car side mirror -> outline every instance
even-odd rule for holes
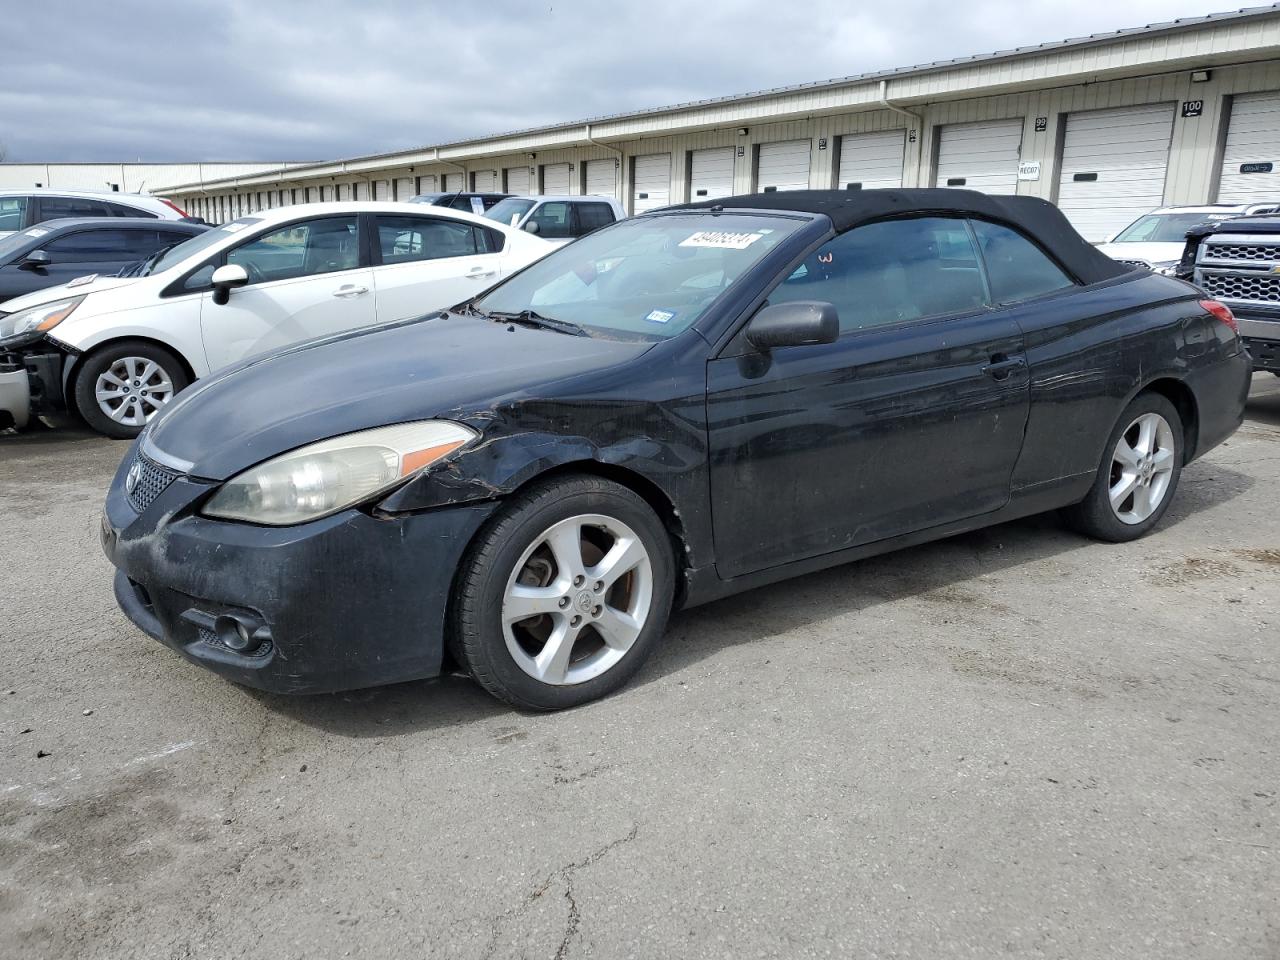
[[[836,308],[832,303],[823,301],[790,301],[764,306],[747,325],[746,338],[758,350],[767,351],[775,347],[810,345],[835,342],[839,335],[839,320]]]
[[[213,302],[219,305],[224,305],[228,302],[231,289],[249,284],[249,280],[247,272],[244,267],[238,264],[228,264],[215,269],[210,281],[213,288]]]
[[[36,271],[48,267],[52,261],[49,255],[44,250],[36,250],[27,254],[18,266],[22,269]]]
[[[540,226],[538,222],[532,220],[525,223],[523,227],[524,231],[537,235],[540,231]]]

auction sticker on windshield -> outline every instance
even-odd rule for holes
[[[710,231],[698,231],[678,244],[682,247],[704,247],[742,250],[748,247],[763,236],[761,232],[742,233]]]

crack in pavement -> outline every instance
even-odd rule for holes
[[[502,927],[505,922],[523,913],[548,891],[558,878],[564,885],[564,898],[569,904],[564,933],[554,955],[555,960],[565,960],[571,945],[578,933],[582,919],[581,910],[574,895],[573,877],[576,872],[597,863],[615,849],[636,839],[639,828],[639,823],[633,825],[628,833],[607,843],[580,861],[572,862],[554,870],[518,904],[494,918],[491,924],[491,933],[482,956],[486,960],[495,956]]]

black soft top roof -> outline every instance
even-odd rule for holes
[[[1265,215],[1255,215],[1215,221],[1208,221],[1202,225],[1198,225],[1188,232],[1203,236],[1219,233],[1235,233],[1239,234],[1256,233],[1280,233],[1280,218],[1275,215],[1267,214]]]
[[[1132,270],[1101,253],[1079,235],[1056,206],[1039,198],[1015,196],[994,196],[968,190],[927,189],[816,190],[784,191],[729,197],[684,204],[669,209],[753,209],[803,212],[828,216],[839,234],[870,221],[907,215],[936,214],[968,216],[1005,223],[1035,240],[1080,280],[1090,284],[1124,274]]]

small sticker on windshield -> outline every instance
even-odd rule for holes
[[[221,229],[227,233],[234,233],[243,229],[248,225],[247,223],[237,222],[233,221],[224,225]]]
[[[37,238],[46,235],[49,231],[48,229],[33,227],[26,232],[26,236]]]
[[[763,234],[759,232],[745,233],[710,231],[699,231],[679,243],[680,247],[701,247],[743,250],[761,238]]]
[[[664,324],[669,322],[676,316],[676,312],[655,309],[648,314],[645,318],[647,321]]]
[[[76,287],[92,283],[97,279],[98,274],[90,274],[73,279],[66,284],[67,287]]]

